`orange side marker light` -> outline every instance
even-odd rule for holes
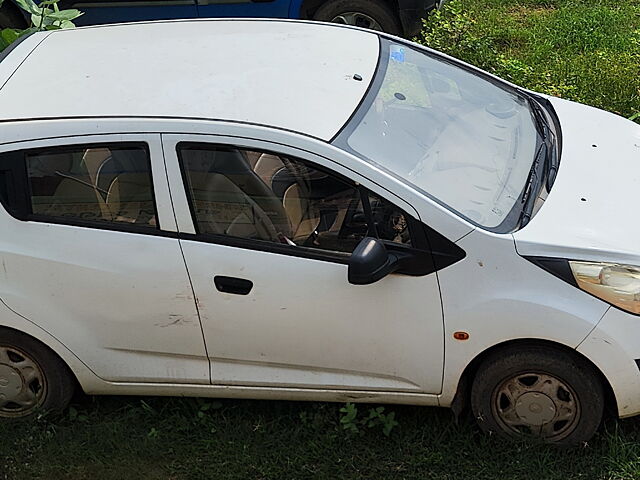
[[[460,341],[468,340],[470,336],[469,333],[461,331],[460,331],[453,333],[453,337],[457,340],[462,340]]]

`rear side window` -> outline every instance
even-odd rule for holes
[[[123,144],[105,145],[62,147],[23,151],[0,154],[0,193],[4,206],[18,218],[51,222],[98,226],[117,225],[123,227],[130,226],[136,228],[157,229],[157,220],[148,150],[144,144]]]

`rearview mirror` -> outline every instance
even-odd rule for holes
[[[350,258],[348,266],[348,280],[351,284],[358,285],[366,285],[374,283],[380,280],[389,274],[400,268],[400,259],[397,255],[388,252],[384,245],[380,240],[370,237],[366,237],[356,247]]]

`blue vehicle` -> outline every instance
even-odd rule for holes
[[[75,21],[78,26],[111,23],[166,19],[188,18],[235,17],[310,19],[354,25],[409,37],[418,33],[421,26],[421,20],[429,10],[437,6],[438,0],[61,0],[58,4],[60,8],[76,8],[86,13]],[[17,7],[13,0],[5,0],[0,10],[0,27],[27,27],[27,16]]]

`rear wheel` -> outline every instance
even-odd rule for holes
[[[5,0],[0,8],[0,29],[9,28],[21,29],[27,27],[25,20],[20,14],[16,7],[10,4],[8,0]]]
[[[18,332],[12,330],[0,329],[0,417],[15,418],[26,417],[40,411],[61,411],[68,405],[74,390],[74,381],[66,365],[49,349],[34,339]]]
[[[509,437],[533,436],[550,443],[566,445],[576,445],[586,442],[595,434],[602,420],[604,405],[604,393],[602,384],[593,368],[585,360],[564,351],[544,346],[515,346],[496,352],[488,357],[481,365],[473,382],[471,394],[471,407],[478,424],[483,431]]]
[[[378,31],[382,31],[396,35],[401,35],[401,28],[397,17],[385,1],[377,0],[330,0],[322,5],[316,12],[314,16],[314,20],[330,22],[351,25]]]

